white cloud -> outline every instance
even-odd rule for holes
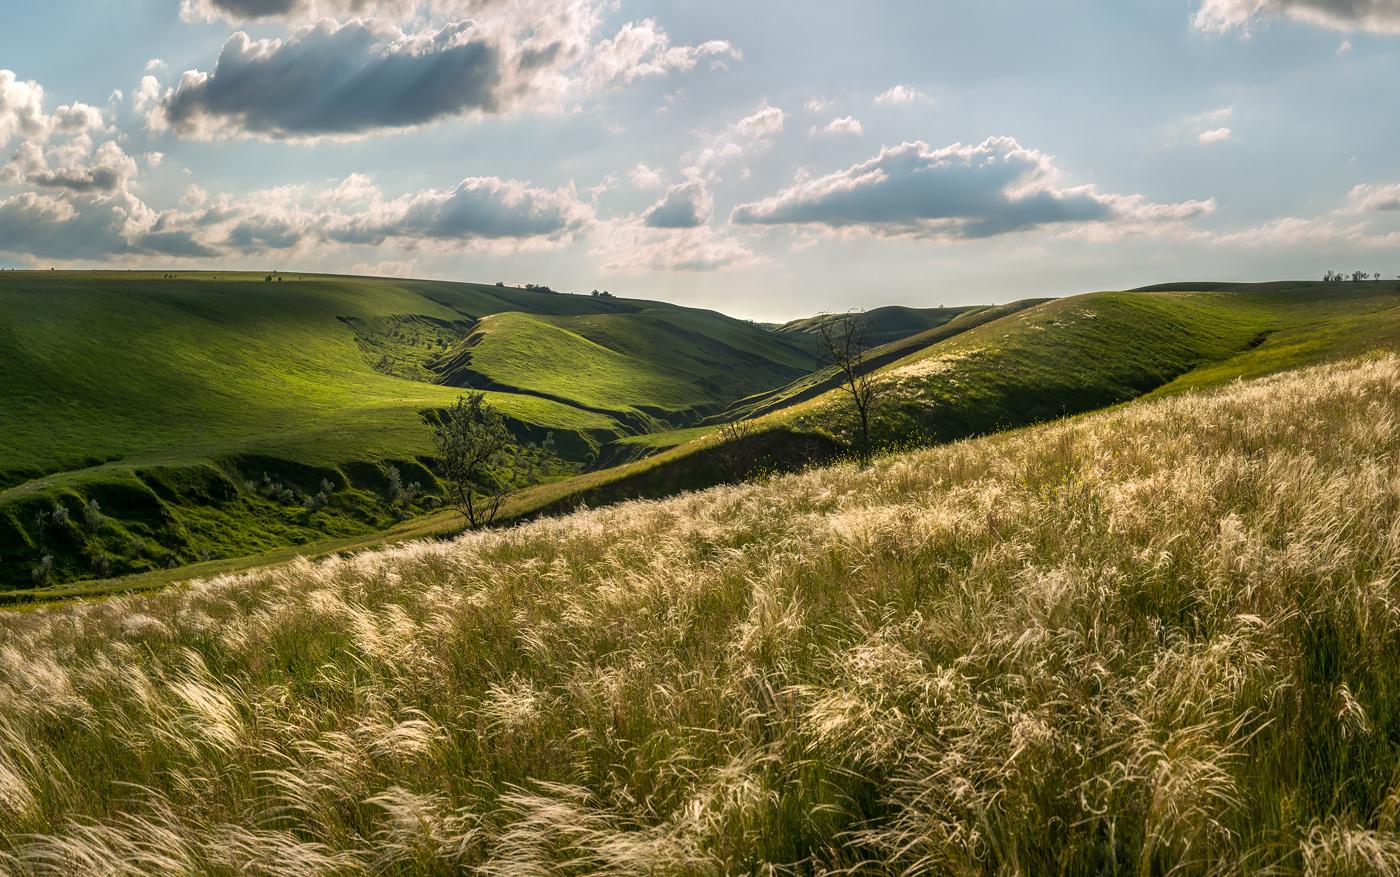
[[[712,137],[706,145],[686,155],[683,159],[690,164],[687,174],[694,175],[707,169],[721,166],[738,159],[748,153],[767,149],[773,145],[773,137],[784,130],[787,113],[779,108],[765,104],[755,112],[730,125],[721,133]]]
[[[742,59],[742,54],[727,41],[713,40],[693,46],[673,46],[669,37],[653,19],[625,24],[614,37],[602,41],[589,52],[591,58],[589,78],[598,84],[616,81],[629,82],[642,77],[659,75],[672,71],[687,71],[693,69],[702,58],[710,58],[717,61]]]
[[[921,92],[910,86],[902,84],[898,84],[875,97],[875,103],[885,105],[894,105],[910,103],[925,97]]]
[[[741,135],[750,139],[760,139],[773,136],[782,131],[787,115],[783,110],[765,104],[762,108],[753,114],[742,119],[734,125],[734,129]]]
[[[1066,187],[1059,185],[1060,173],[1048,155],[1023,147],[1011,137],[998,137],[976,146],[957,144],[937,150],[920,141],[883,149],[875,158],[826,176],[807,178],[767,198],[738,206],[730,217],[734,223],[756,225],[815,225],[835,229],[951,240],[983,238],[1049,226],[1062,227],[1091,224],[1117,225],[1137,233],[1159,225],[1179,223],[1214,211],[1214,200],[1159,204],[1140,196],[1102,193],[1090,186]]]
[[[633,185],[638,189],[647,190],[660,188],[664,183],[661,174],[644,164],[639,163],[630,172],[629,177]]]
[[[114,141],[105,142],[89,153],[90,142],[80,140],[69,147],[52,148],[46,157],[28,141],[16,155],[16,159],[24,155],[23,166],[16,175],[18,183],[40,188],[61,189],[80,193],[99,192],[108,193],[126,189],[128,182],[137,175],[137,163]]]
[[[809,134],[814,136],[819,135],[852,135],[859,136],[864,134],[863,127],[860,121],[851,116],[845,116],[834,119],[821,129],[813,125],[809,130]]]
[[[1227,140],[1232,134],[1232,130],[1223,124],[1234,116],[1234,106],[1226,106],[1197,114],[1167,128],[1166,134],[1169,141],[1174,142],[1183,137],[1188,137],[1202,144],[1212,144]]]
[[[1203,31],[1221,33],[1237,30],[1247,31],[1256,20],[1280,15],[1308,24],[1339,31],[1366,31],[1376,33],[1400,33],[1400,4],[1393,0],[1202,0],[1193,18],[1193,26]]]
[[[0,70],[0,147],[6,144],[15,137],[40,138],[47,136],[50,122],[43,109],[44,95],[43,89],[37,82],[19,80],[15,73],[9,70]]]
[[[1348,194],[1348,204],[1344,212],[1357,213],[1400,211],[1400,182],[1388,184],[1364,184],[1353,187]]]

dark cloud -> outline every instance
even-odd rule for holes
[[[182,7],[185,19],[214,19],[221,18],[232,21],[252,21],[275,18],[308,20],[324,16],[353,15],[380,16],[406,16],[417,12],[424,4],[424,0],[184,0]]]
[[[119,169],[108,167],[85,168],[40,172],[27,177],[27,182],[40,187],[59,188],[81,193],[104,192],[115,191],[123,185],[125,178]]]
[[[208,5],[215,11],[240,19],[257,19],[287,15],[296,11],[300,3],[296,0],[209,0]]]
[[[376,204],[359,214],[330,216],[323,232],[328,239],[346,244],[378,244],[390,238],[469,241],[558,236],[581,228],[591,216],[591,211],[570,192],[531,188],[519,182],[490,178],[471,178],[448,190],[429,190],[389,202]]]
[[[0,200],[0,251],[43,258],[62,259],[101,259],[126,249],[125,225],[126,213],[118,204],[110,202],[71,204],[65,200],[29,191]]]
[[[1178,219],[1208,211],[1213,204],[1153,205],[1137,196],[1103,195],[1088,187],[1056,188],[1057,171],[1047,156],[1024,148],[1011,138],[993,138],[977,146],[956,145],[936,150],[921,141],[884,149],[877,157],[834,174],[802,181],[768,198],[736,207],[731,218],[734,223],[763,225],[818,224],[834,228],[861,228],[882,233],[965,239],[985,238],[1049,225],[1098,222],[1116,219],[1148,221]]]
[[[226,244],[246,252],[254,252],[271,249],[289,249],[294,247],[304,239],[304,230],[299,228],[291,221],[276,219],[255,218],[239,222],[227,233]]]
[[[1194,20],[1195,26],[1203,30],[1220,32],[1246,27],[1258,15],[1281,14],[1306,23],[1341,31],[1359,30],[1380,33],[1400,33],[1400,3],[1395,0],[1202,0]]]
[[[223,255],[223,251],[209,246],[199,241],[191,231],[153,231],[138,236],[130,248],[130,252],[163,255],[182,258],[213,258]]]
[[[254,41],[241,32],[226,41],[212,74],[187,73],[156,109],[157,118],[180,134],[205,137],[228,127],[241,133],[283,139],[357,135],[376,130],[406,128],[473,111],[494,112],[502,108],[507,70],[501,51],[490,41],[479,38],[471,22],[460,22],[421,36],[393,38],[365,20],[341,24],[328,20],[298,31],[285,41]]]
[[[694,180],[671,187],[662,199],[650,208],[645,215],[644,222],[648,227],[662,229],[684,229],[693,228],[708,222],[712,209],[712,198],[702,181]]]

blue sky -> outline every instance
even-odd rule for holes
[[[675,300],[766,320],[895,302],[924,305],[996,301],[1184,279],[1312,277],[1329,268],[1400,273],[1400,134],[1394,95],[1400,76],[1400,0],[980,0],[976,2],[640,2],[605,0],[56,0],[7,11],[0,52],[0,265],[316,270],[514,282]]]

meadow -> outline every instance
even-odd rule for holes
[[[596,467],[606,447],[623,436],[696,422],[759,387],[781,385],[817,367],[815,355],[747,322],[665,303],[476,284],[313,275],[161,274],[138,272],[6,272],[0,279],[0,582],[0,591],[142,573],[380,532],[427,511],[437,482],[425,460],[433,448],[425,417],[470,388],[483,389],[525,442],[552,435],[567,464],[559,474]],[[415,502],[395,502],[389,469],[422,488]]]
[[[879,458],[869,469],[842,465],[373,552],[207,580],[159,593],[0,615],[0,870],[21,874],[654,874],[811,873],[1086,874],[1380,874],[1400,872],[1400,686],[1392,669],[1400,637],[1400,360],[1391,352],[1143,402],[1015,432]]]
[[[565,458],[546,481],[511,497],[505,518],[517,520],[634,498],[653,498],[831,460],[851,445],[855,435],[831,369],[821,367],[815,317],[772,328],[664,303],[473,284],[299,275],[268,283],[261,277],[198,275],[170,279],[131,272],[7,276],[0,298],[21,305],[0,318],[0,367],[20,377],[0,387],[0,601],[7,604],[158,587],[177,580],[460,530],[460,517],[434,509],[438,491],[425,418],[469,387],[482,388],[527,443],[551,433]],[[1150,396],[1167,395],[1400,344],[1400,286],[1393,282],[1294,283],[1187,284],[968,308],[877,308],[870,313],[876,342],[864,366],[879,371],[882,389],[873,438],[887,450],[918,447],[1011,429]],[[394,489],[390,473],[414,489],[408,498]],[[742,442],[721,424],[744,421]]]

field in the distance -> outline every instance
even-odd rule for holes
[[[525,440],[552,434],[571,470],[593,468],[611,442],[627,435],[697,422],[750,392],[781,385],[818,367],[812,351],[743,321],[665,303],[558,294],[476,284],[296,275],[267,283],[262,275],[6,272],[0,276],[0,569],[0,587],[26,586],[41,555],[53,557],[55,581],[147,570],[385,529],[423,504],[390,509],[386,491],[388,466],[399,468],[405,483],[434,484],[422,459],[433,450],[423,412],[444,407],[467,387],[484,388]],[[299,499],[320,493],[323,480],[333,487],[328,503],[307,513]],[[38,525],[37,517],[63,505],[71,526]],[[278,502],[274,486],[294,493],[293,502]],[[93,502],[101,517],[84,520]]]
[[[1018,432],[883,458],[866,470],[843,466],[374,553],[211,581],[161,593],[0,615],[0,868],[19,874],[387,874],[513,873],[1386,874],[1400,870],[1396,739],[1400,739],[1400,596],[1400,358],[1388,354],[1152,401]]]
[[[0,437],[0,583],[6,602],[152,586],[195,574],[285,560],[300,549],[315,554],[454,530],[460,519],[428,508],[435,486],[425,414],[469,387],[485,388],[525,440],[552,432],[568,461],[548,482],[520,493],[506,507],[511,518],[711,486],[762,471],[787,470],[842,454],[855,437],[830,369],[822,369],[811,319],[771,328],[674,305],[479,285],[292,275],[273,284],[256,277],[61,274],[0,277],[0,334],[16,342],[0,348],[5,370],[21,377],[0,387],[6,430]],[[882,308],[871,312],[880,345],[869,358],[884,391],[874,437],[882,448],[925,446],[1073,415],[1152,394],[1170,393],[1400,344],[1400,290],[1394,282],[1187,285],[970,308]],[[425,487],[413,504],[391,503],[389,467]],[[746,420],[751,437],[735,445],[713,428],[734,418]],[[49,585],[35,589],[32,571],[45,555],[56,559]],[[303,505],[324,483],[333,488],[325,504]],[[38,520],[62,506],[65,526]]]

